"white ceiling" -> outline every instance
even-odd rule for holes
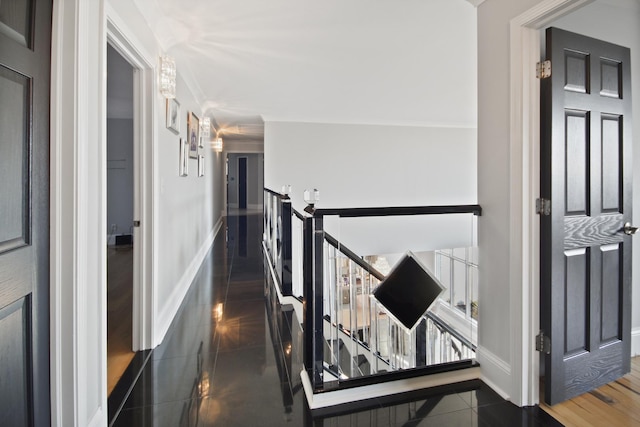
[[[240,133],[254,133],[260,130],[262,121],[277,121],[476,127],[476,10],[470,2],[463,0],[327,0],[319,1],[281,0],[134,0],[145,16],[164,52],[176,58],[178,70],[201,104],[204,114],[212,115],[220,125],[234,127]]]

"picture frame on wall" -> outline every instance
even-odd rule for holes
[[[186,140],[180,137],[180,143],[179,148],[180,146],[179,159],[179,176],[183,177],[188,175],[189,151],[189,146]]]
[[[178,101],[174,98],[175,99],[166,99],[166,127],[177,135],[180,131],[180,105]]]
[[[204,156],[202,155],[198,155],[198,175],[199,177],[203,177],[204,175]]]
[[[192,112],[188,112],[188,134],[189,156],[192,158],[197,158],[198,154],[198,150],[200,134],[200,123],[199,118]]]

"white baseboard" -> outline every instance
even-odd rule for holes
[[[221,217],[215,225],[201,246],[175,287],[169,298],[167,298],[165,306],[159,310],[158,318],[158,326],[154,342],[154,346],[158,345],[162,342],[188,291],[205,257],[214,241],[217,234],[222,227],[223,221]]]
[[[292,305],[296,314],[296,318],[301,322],[303,318],[303,309],[302,302],[293,296],[283,296],[279,287],[280,286],[274,286],[280,305]],[[267,261],[272,278],[274,282],[278,281],[277,275],[270,261]],[[263,250],[266,254],[267,250],[266,245],[264,241],[262,243]]]
[[[479,346],[476,352],[476,357],[481,369],[481,380],[489,386],[505,400],[510,400],[510,393],[507,391],[511,389],[512,378],[511,377],[511,365],[495,355],[495,354],[483,347]]]
[[[302,370],[301,375],[301,379],[310,410],[334,406],[351,402],[356,402],[384,396],[390,396],[407,392],[461,382],[480,378],[480,367],[475,367],[405,379],[374,384],[314,394],[310,380],[306,370]]]
[[[640,327],[636,327],[638,328],[633,328],[631,332],[631,355],[632,357],[639,356],[640,354]]]

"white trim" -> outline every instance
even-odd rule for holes
[[[511,378],[512,370],[509,364],[484,347],[478,346],[476,353],[477,360],[481,367],[481,379],[503,398],[507,400],[512,400],[509,391],[511,387]]]
[[[640,354],[640,327],[637,327],[632,329],[631,336],[631,357],[639,356]]]
[[[281,292],[280,287],[276,285],[275,288],[278,299],[280,305],[283,306],[288,304],[293,306],[296,316],[297,320],[303,319],[304,314],[303,311],[303,305],[301,301],[297,298],[293,296],[283,296]],[[268,259],[267,263],[274,283],[278,281],[277,275],[271,262]],[[262,244],[263,251],[265,254],[269,252],[268,251],[265,241],[263,239]]]
[[[54,3],[52,37],[51,104],[50,236],[51,380],[51,422],[53,426],[79,426],[91,423],[106,424],[106,298],[106,215],[103,211],[105,201],[106,169],[98,167],[106,156],[103,145],[89,143],[105,139],[104,114],[106,110],[106,81],[101,73],[106,59],[105,18],[103,1],[59,0]]]
[[[221,217],[214,226],[212,230],[205,240],[178,282],[175,286],[170,296],[167,298],[166,303],[157,317],[157,324],[156,335],[154,341],[154,347],[160,344],[164,338],[186,295],[200,267],[223,224],[223,220]]]
[[[156,204],[157,179],[156,172],[157,157],[155,125],[155,62],[152,56],[142,48],[142,44],[136,38],[131,30],[125,26],[124,22],[111,6],[107,4],[107,42],[124,57],[134,68],[134,180],[134,219],[140,220],[142,226],[134,228],[134,268],[133,279],[132,347],[134,351],[152,348],[155,323],[155,283],[157,264],[155,257],[157,252],[155,245],[157,233],[156,226],[157,209]]]
[[[73,382],[75,353],[70,355],[64,351],[74,346],[73,333],[64,334],[64,331],[73,331],[75,316],[69,311],[75,304],[74,287],[66,285],[73,282],[73,267],[69,268],[64,264],[75,259],[64,254],[72,254],[74,247],[72,239],[62,238],[73,232],[73,220],[65,215],[64,205],[70,201],[72,194],[66,193],[64,184],[73,183],[74,170],[66,165],[75,157],[75,144],[64,144],[68,139],[75,139],[74,129],[75,117],[67,108],[75,102],[64,96],[75,83],[72,73],[65,72],[75,60],[75,28],[77,21],[75,17],[77,6],[73,0],[61,0],[53,3],[51,69],[51,76],[50,191],[50,326],[51,402],[51,422],[53,426],[75,425],[75,406],[77,390]]]
[[[91,418],[88,424],[88,427],[101,427],[105,425],[104,422],[107,416],[104,412],[102,407],[100,407]]]
[[[538,404],[539,374],[538,356],[534,347],[534,341],[539,325],[539,222],[534,210],[533,200],[539,195],[539,83],[535,77],[534,67],[540,56],[539,30],[553,20],[593,0],[546,0],[511,20],[510,25],[510,74],[511,78],[510,101],[510,155],[510,208],[512,212],[510,226],[510,283],[522,283],[522,286],[511,286],[510,315],[513,326],[511,336],[512,383],[510,387],[512,402],[520,406]]]
[[[302,370],[300,375],[309,407],[311,410],[333,406],[351,402],[356,402],[379,397],[395,395],[412,391],[472,380],[480,378],[480,367],[474,367],[453,371],[375,384],[314,394],[310,380],[306,370]]]

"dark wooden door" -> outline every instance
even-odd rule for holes
[[[247,209],[247,157],[239,157],[238,160],[238,189],[239,209]]]
[[[51,0],[13,0],[0,2],[0,425],[4,427],[23,426],[50,426],[49,361],[49,229],[49,107],[51,16]]]
[[[541,216],[541,325],[545,334],[550,337],[550,353],[545,356],[545,402],[554,404],[591,390],[630,371],[631,236],[624,233],[624,224],[632,220],[632,209],[630,52],[626,48],[550,27],[546,33],[546,58],[551,60],[551,77],[542,80],[541,159],[541,197],[550,200],[551,214]]]

